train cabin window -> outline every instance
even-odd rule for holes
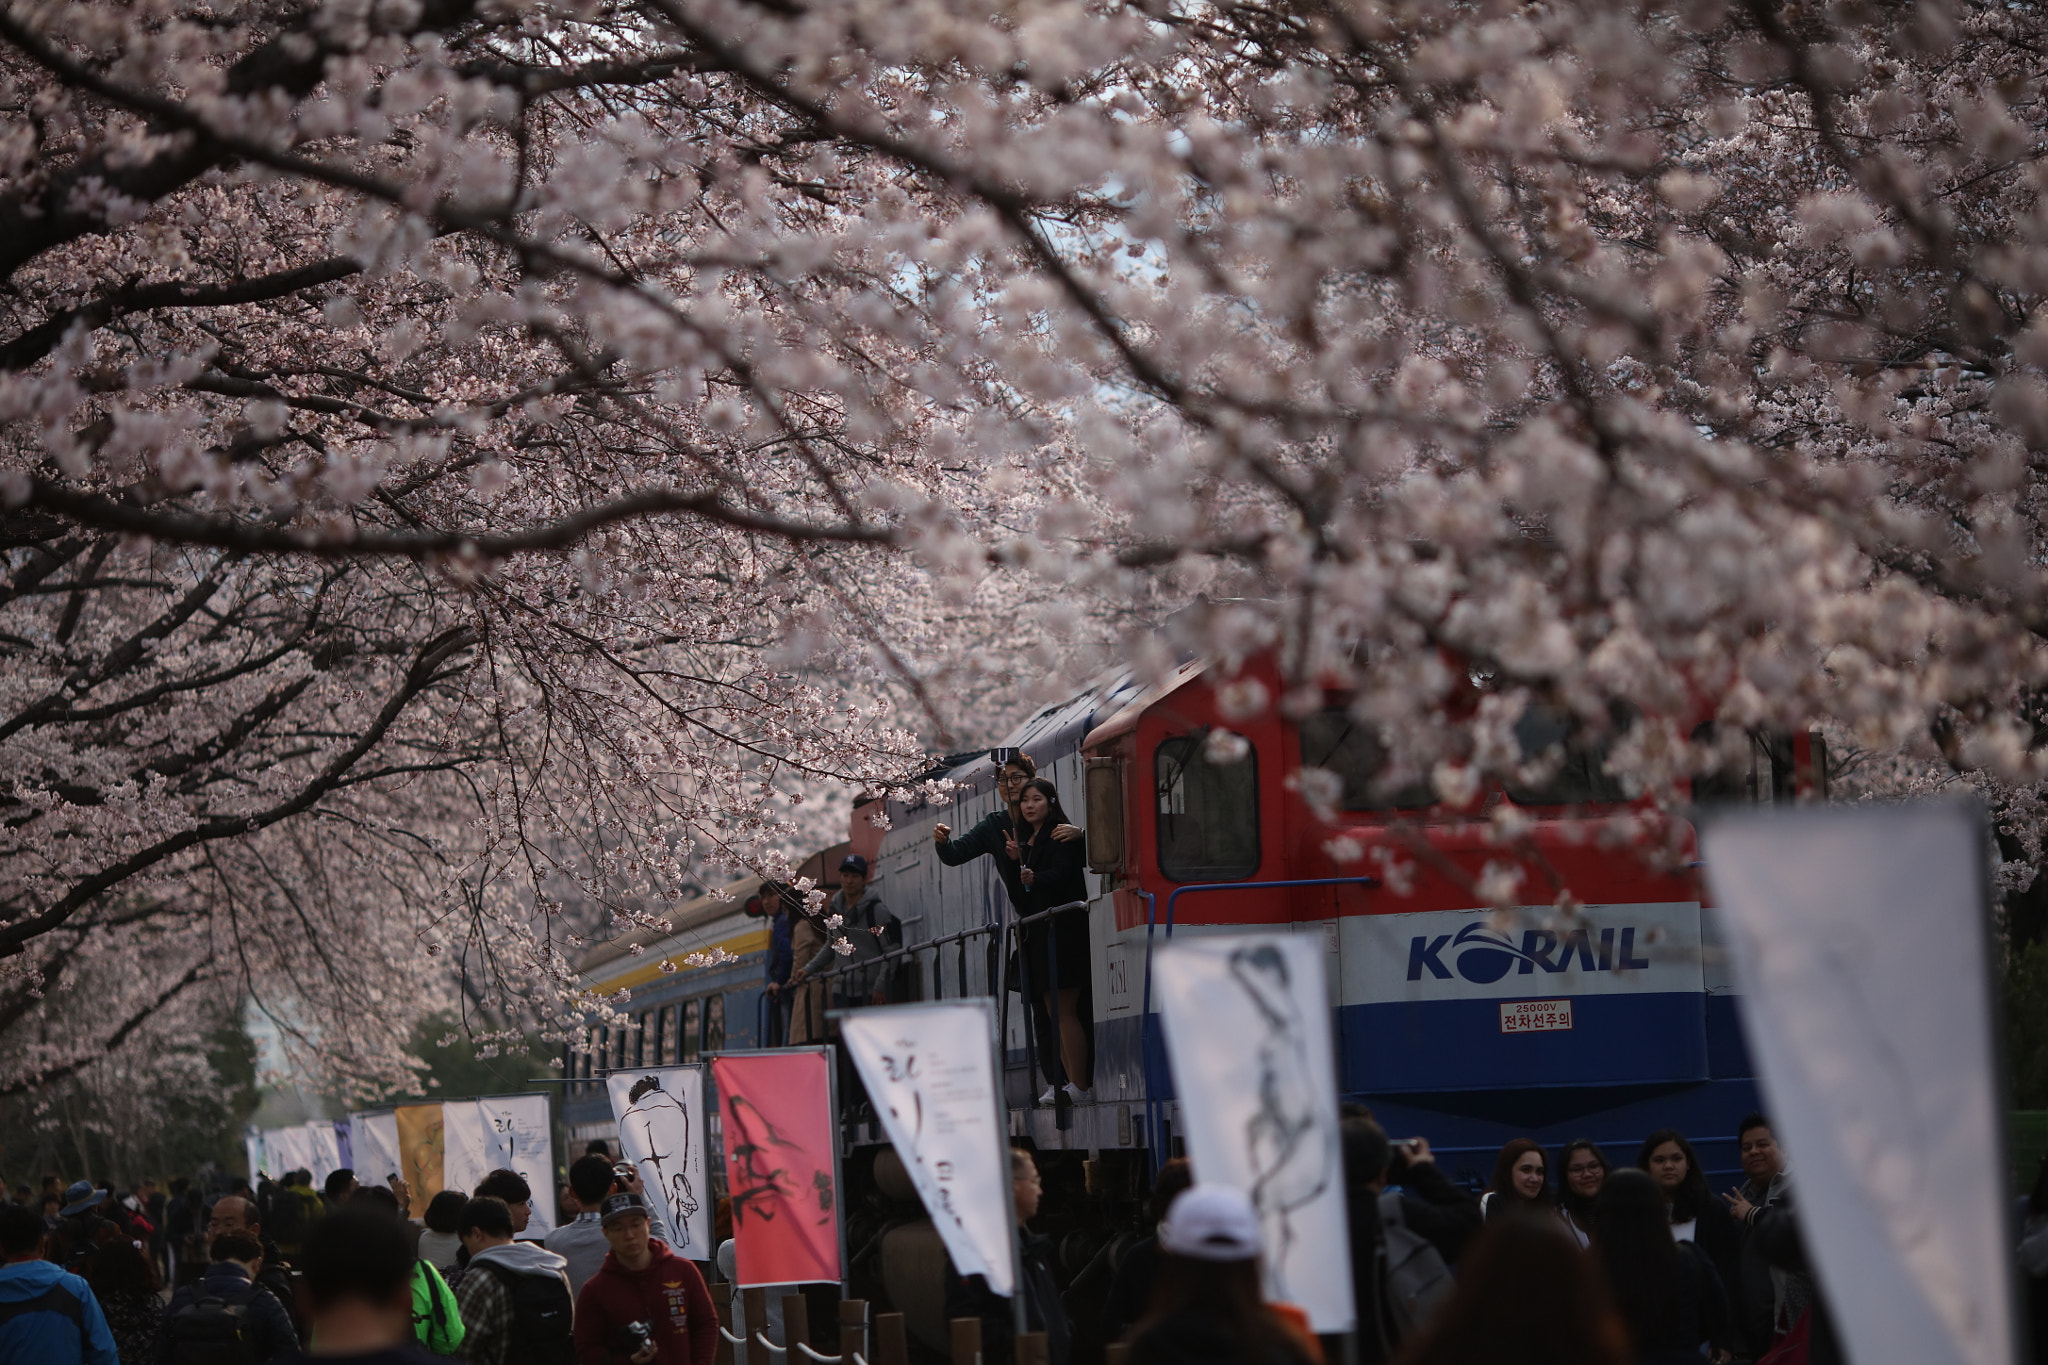
[[[1260,860],[1257,760],[1255,750],[1233,764],[1217,765],[1207,760],[1203,738],[1198,735],[1162,740],[1155,753],[1159,866],[1166,877],[1179,882],[1234,881],[1256,874]]]
[[[683,1027],[681,1031],[683,1050],[682,1060],[686,1063],[695,1061],[699,1052],[699,1040],[702,1016],[702,1000],[693,999],[683,1003]]]
[[[1605,767],[1606,742],[1590,745],[1574,742],[1570,717],[1551,708],[1530,706],[1516,722],[1516,736],[1526,762],[1533,770],[1534,781],[1503,783],[1508,797],[1520,806],[1544,806],[1622,803],[1629,795]],[[1626,727],[1627,715],[1616,716],[1617,727]]]
[[[704,1008],[702,1052],[709,1053],[722,1051],[725,1045],[725,1002],[722,993],[706,997]]]
[[[647,1050],[649,1064],[658,1066],[668,1064],[670,1060],[664,1053],[669,1045],[670,1033],[668,1026],[670,1015],[669,1007],[661,1006],[651,1012]]]
[[[645,1065],[647,1059],[646,1046],[650,1029],[650,1015],[644,1011],[636,1019],[631,1038],[632,1064],[636,1068]]]
[[[1324,769],[1337,775],[1343,784],[1339,807],[1348,812],[1419,809],[1433,805],[1437,799],[1427,780],[1388,790],[1384,784],[1387,752],[1369,726],[1340,708],[1327,708],[1305,717],[1299,725],[1303,767]]]

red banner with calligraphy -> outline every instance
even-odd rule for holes
[[[720,1056],[710,1062],[722,1119],[722,1133],[736,1253],[736,1284],[744,1286],[843,1280],[836,1139],[829,1057],[824,1051],[791,1049]]]

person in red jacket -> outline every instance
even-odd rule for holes
[[[574,1337],[579,1365],[712,1365],[718,1340],[718,1323],[713,1302],[700,1271],[691,1261],[674,1255],[665,1242],[652,1238],[647,1204],[640,1193],[619,1193],[608,1196],[602,1205],[601,1226],[611,1249],[600,1268],[584,1285],[575,1304]]]

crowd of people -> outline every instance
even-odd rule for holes
[[[0,1365],[256,1365],[310,1358],[390,1365],[458,1359],[477,1365],[708,1365],[716,1348],[717,1318],[702,1271],[654,1235],[658,1218],[632,1168],[593,1143],[558,1195],[569,1218],[543,1240],[526,1239],[535,1195],[524,1176],[494,1170],[471,1192],[441,1190],[415,1218],[404,1180],[363,1186],[349,1169],[335,1171],[315,1190],[310,1172],[293,1170],[277,1181],[141,1182],[124,1196],[84,1179],[66,1187],[53,1175],[40,1202],[23,1186],[0,1213]]]
[[[1530,1139],[1511,1140],[1499,1153],[1488,1189],[1475,1194],[1445,1176],[1424,1137],[1393,1141],[1365,1109],[1348,1105],[1341,1127],[1357,1328],[1348,1344],[1315,1337],[1299,1308],[1260,1300],[1261,1223],[1246,1195],[1229,1187],[1196,1184],[1184,1159],[1166,1164],[1155,1181],[1149,1213],[1155,1232],[1123,1253],[1100,1309],[1097,1340],[1129,1343],[1133,1365],[1319,1365],[1345,1358],[1376,1365],[1673,1365],[1683,1362],[1767,1362],[1771,1365],[1836,1365],[1842,1354],[1803,1251],[1783,1156],[1765,1117],[1750,1114],[1740,1125],[1741,1185],[1716,1194],[1688,1139],[1669,1129],[1650,1134],[1629,1167],[1615,1167],[1597,1143],[1574,1140],[1555,1155]],[[1044,1242],[1027,1231],[1041,1195],[1035,1164],[1022,1149],[1014,1153],[1013,1198],[1020,1227],[1024,1321],[1046,1335],[1051,1365],[1066,1365],[1081,1324],[1074,1295],[1056,1290]],[[1005,1365],[1013,1311],[977,1278],[948,1279],[947,1313],[982,1318],[987,1365]]]
[[[1125,1342],[1132,1365],[1557,1365],[1835,1365],[1843,1358],[1828,1308],[1806,1261],[1785,1157],[1766,1118],[1753,1113],[1738,1125],[1742,1181],[1717,1193],[1683,1133],[1654,1131],[1621,1167],[1596,1143],[1579,1139],[1554,1151],[1523,1137],[1501,1148],[1486,1190],[1474,1192],[1445,1174],[1425,1137],[1392,1140],[1367,1109],[1347,1104],[1339,1123],[1356,1325],[1348,1341],[1317,1337],[1300,1307],[1261,1298],[1262,1222],[1244,1192],[1196,1181],[1186,1159],[1167,1161],[1152,1182],[1145,1235],[1113,1259],[1106,1291],[1089,1298],[1063,1276],[1052,1240],[1033,1231],[1044,1191],[1036,1155],[1013,1147],[1010,1192],[1020,1236],[1017,1298],[995,1295],[981,1278],[944,1269],[945,1316],[981,1319],[983,1365],[1011,1365],[1016,1327],[1044,1335],[1048,1365],[1074,1365],[1083,1343]],[[272,1181],[140,1182],[127,1191],[50,1175],[41,1196],[21,1186],[0,1213],[0,1365],[252,1365],[315,1358],[373,1365],[655,1365],[714,1365],[719,1323],[705,1270],[674,1252],[633,1168],[593,1142],[555,1194],[560,1223],[542,1239],[532,1227],[535,1192],[517,1172],[494,1170],[471,1191],[442,1190],[416,1212],[403,1180],[364,1186],[343,1169],[315,1188],[306,1170]],[[2048,1260],[2048,1161],[2030,1201],[2022,1265]],[[731,1243],[716,1262],[731,1277]]]

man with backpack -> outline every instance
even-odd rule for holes
[[[257,1280],[263,1258],[262,1246],[251,1236],[230,1233],[215,1238],[210,1246],[211,1264],[199,1282],[177,1289],[163,1318],[155,1355],[156,1365],[261,1365],[298,1350],[298,1337],[282,1303]]]
[[[1370,1114],[1348,1105],[1340,1126],[1347,1190],[1354,1292],[1359,1324],[1356,1336],[1360,1365],[1380,1365],[1394,1356],[1397,1346],[1454,1287],[1450,1266],[1482,1224],[1478,1201],[1442,1175],[1424,1138],[1393,1144]],[[1389,1188],[1390,1179],[1398,1180],[1403,1189]]]
[[[474,1365],[574,1365],[573,1308],[563,1257],[533,1242],[514,1242],[514,1219],[506,1201],[490,1195],[468,1200],[458,1221],[458,1236],[471,1257],[455,1292],[464,1328],[464,1353]]]
[[[0,1206],[0,1291],[0,1365],[118,1365],[117,1350],[107,1319],[91,1288],[83,1279],[42,1258],[48,1230],[36,1211],[11,1203]]]

